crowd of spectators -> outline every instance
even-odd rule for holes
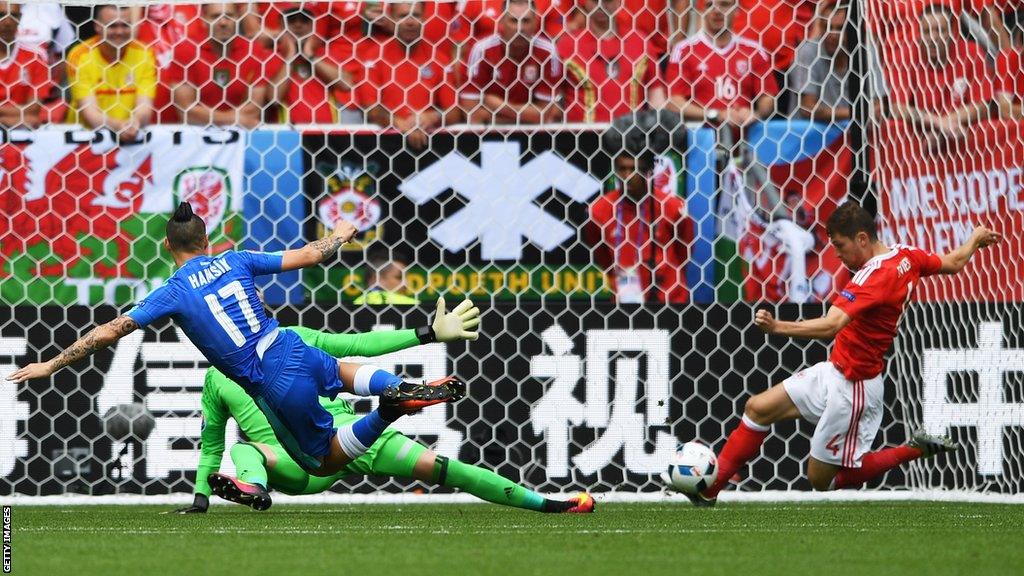
[[[609,122],[631,112],[654,108],[674,118],[718,128],[736,142],[751,123],[778,116],[829,123],[850,120],[866,94],[875,118],[901,120],[939,150],[964,134],[966,126],[993,118],[1024,120],[1024,0],[868,0],[864,31],[872,39],[864,59],[855,59],[847,42],[852,8],[849,0],[470,0],[410,3],[365,1],[96,5],[86,12],[52,3],[0,3],[0,126],[31,127],[62,122],[112,130],[123,141],[134,141],[146,126],[156,123],[253,127],[265,124],[373,124],[402,133],[413,150],[427,147],[432,130],[459,123],[512,125]],[[619,302],[684,302],[690,299],[683,271],[693,230],[682,197],[656,185],[655,159],[622,153],[613,159],[617,185],[593,202],[585,235]],[[404,258],[374,257],[368,275],[369,303],[403,303]]]
[[[423,146],[431,129],[456,122],[491,123],[605,122],[618,115],[646,107],[668,107],[689,120],[741,128],[753,121],[784,113],[826,122],[851,118],[851,58],[843,36],[848,16],[847,2],[798,0],[468,0],[460,2],[273,2],[147,5],[134,7],[94,6],[87,22],[70,23],[65,8],[53,3],[0,3],[0,81],[0,124],[11,126],[61,122],[108,128],[131,140],[149,123],[255,126],[262,123],[373,123],[404,132],[413,146]],[[939,139],[980,118],[1021,117],[1022,96],[1020,0],[941,0],[892,3],[875,0],[879,16],[868,27],[880,42],[871,80],[860,79],[860,85],[888,103],[875,109],[914,124]]]

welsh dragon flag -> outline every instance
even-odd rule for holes
[[[237,131],[206,131],[195,128],[155,127],[149,130],[143,143],[119,146],[108,131],[94,132],[71,128],[34,131],[12,131],[0,149],[0,300],[8,304],[59,305],[104,303],[121,304],[136,300],[170,276],[174,265],[161,246],[169,213],[179,200],[187,200],[206,223],[215,252],[233,248],[241,236],[242,187],[245,135]]]

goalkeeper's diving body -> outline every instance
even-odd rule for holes
[[[254,282],[255,277],[313,266],[329,260],[357,231],[349,222],[337,221],[330,235],[299,248],[275,253],[231,251],[210,257],[206,226],[186,202],[181,202],[168,222],[164,244],[178,267],[169,279],[126,313],[94,329],[49,361],[30,364],[11,373],[7,378],[16,382],[48,377],[56,371],[118,341],[122,337],[161,318],[171,317],[213,366],[243,389],[269,422],[282,447],[300,467],[313,476],[333,476],[367,452],[394,420],[430,405],[456,401],[465,395],[465,385],[451,377],[431,383],[406,382],[387,371],[336,360],[321,350],[306,345],[296,332],[283,328],[263,310]],[[320,404],[319,397],[334,398],[343,391],[363,396],[380,396],[379,408],[336,429],[334,417]]]
[[[489,502],[542,512],[593,512],[594,500],[586,493],[565,501],[548,499],[489,470],[437,455],[426,447],[394,430],[388,429],[359,457],[332,476],[320,477],[310,475],[290,457],[278,441],[267,419],[243,390],[214,367],[207,372],[202,395],[203,426],[201,451],[193,504],[175,511],[182,513],[201,513],[207,510],[211,493],[230,501],[260,510],[268,509],[272,502],[268,488],[292,495],[322,493],[346,475],[368,475],[418,479],[429,484],[457,488]],[[420,345],[424,329],[391,330],[360,334],[331,334],[300,327],[291,327],[293,331],[307,344],[335,357],[376,356]],[[443,299],[439,299],[437,313],[431,326],[432,337],[441,342],[475,339],[479,312],[468,300],[446,314]],[[234,418],[248,439],[231,447],[229,452],[238,474],[236,479],[218,472],[224,450],[225,427],[229,418]],[[341,428],[359,419],[350,404],[342,399],[319,398],[321,405],[333,416],[335,428]]]

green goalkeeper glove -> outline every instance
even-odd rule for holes
[[[476,340],[480,334],[474,330],[480,325],[480,310],[468,298],[462,302],[450,312],[446,312],[446,307],[444,297],[438,297],[436,312],[431,328],[438,342],[455,342],[461,340]]]
[[[206,495],[195,493],[193,504],[190,506],[180,508],[175,510],[174,512],[180,514],[203,513],[207,512],[209,501]]]

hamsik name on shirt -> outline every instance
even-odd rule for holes
[[[231,270],[230,265],[223,259],[219,258],[211,261],[208,267],[201,270],[188,276],[188,280],[192,288],[199,288],[208,284],[227,272]]]

